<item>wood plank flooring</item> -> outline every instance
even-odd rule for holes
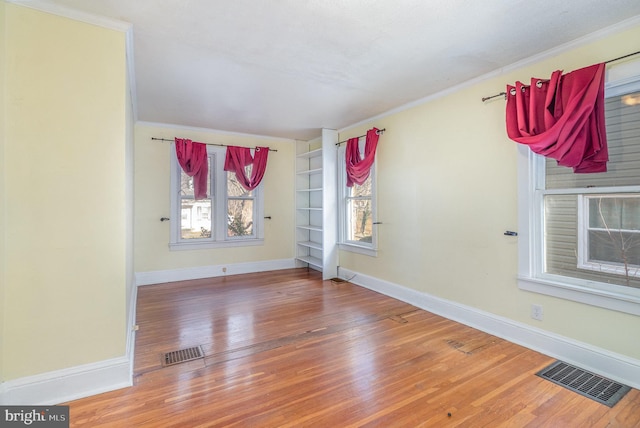
[[[138,294],[135,378],[133,387],[70,402],[71,427],[493,427],[640,427],[640,391],[632,390],[612,409],[540,378],[534,374],[554,361],[549,357],[349,283],[338,284],[321,280],[319,273],[300,268],[282,271],[180,282],[141,287]],[[160,358],[165,352],[201,345],[205,358],[163,368]]]

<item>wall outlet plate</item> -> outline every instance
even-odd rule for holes
[[[542,321],[543,319],[543,307],[540,305],[536,304],[532,304],[531,309],[531,318],[537,320]]]

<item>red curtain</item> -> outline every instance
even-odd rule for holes
[[[179,163],[183,170],[188,176],[193,177],[194,195],[195,199],[202,199],[207,198],[208,166],[208,160],[206,144],[190,141],[192,140],[175,138],[176,155]]]
[[[266,170],[267,160],[269,149],[266,147],[256,147],[254,156],[252,158],[250,149],[245,147],[227,146],[224,168],[225,171],[235,172],[237,178],[240,184],[247,190],[252,190],[260,184]],[[251,177],[247,177],[245,170],[247,165],[252,165]]]
[[[534,152],[557,160],[559,165],[570,167],[577,173],[588,173],[607,172],[606,164],[608,157],[604,112],[604,86],[605,64],[601,63],[562,75],[560,71],[555,71],[549,80],[531,79],[530,87],[517,81],[515,86],[507,85],[506,127],[509,138],[519,143],[528,145]]]
[[[375,159],[375,155],[379,136],[377,128],[373,128],[367,131],[366,137],[364,158],[361,157],[358,145],[359,138],[352,138],[347,141],[345,156],[346,160],[347,187],[351,187],[355,184],[361,185],[366,181],[370,174],[370,170]]]

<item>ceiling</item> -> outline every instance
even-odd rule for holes
[[[640,14],[640,0],[272,0],[41,0],[45,3],[132,23],[136,97],[138,120],[269,136],[306,140],[319,136],[321,127],[340,129],[436,93]]]

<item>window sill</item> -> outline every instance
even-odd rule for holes
[[[640,315],[640,290],[631,288],[629,293],[625,292],[627,287],[616,286],[614,291],[610,291],[599,288],[598,283],[586,281],[567,282],[567,278],[553,275],[546,275],[545,278],[536,278],[520,276],[518,279],[518,287],[522,290],[533,292],[591,305],[594,306],[636,315]],[[607,284],[602,284],[611,289],[613,285]]]
[[[353,252],[354,253],[361,254],[373,257],[377,257],[377,249],[349,243],[339,243],[339,249],[345,251]]]
[[[169,247],[171,251],[198,250],[203,249],[211,249],[235,247],[253,246],[264,245],[264,239],[243,239],[241,240],[195,242],[169,243]]]

